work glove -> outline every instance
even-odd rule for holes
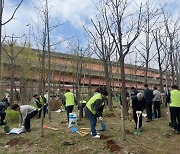
[[[102,121],[103,119],[104,118],[100,116],[98,119],[98,120]]]
[[[141,111],[136,111],[136,114],[141,114],[143,112]]]

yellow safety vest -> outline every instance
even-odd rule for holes
[[[66,103],[65,104],[66,106],[70,106],[75,105],[74,94],[71,92],[67,92],[67,94],[66,92],[64,96],[65,96]]]
[[[170,107],[180,107],[180,91],[178,90],[174,90],[170,91],[170,98],[171,100]]]
[[[92,106],[95,102],[96,100],[101,99],[102,100],[102,96],[101,95],[99,92],[98,94],[97,94],[92,97],[91,98],[87,103],[86,106],[93,114],[96,114],[96,112],[94,108],[92,108]],[[103,105],[103,101],[102,101],[101,102],[101,107]]]

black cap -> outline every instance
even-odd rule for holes
[[[103,91],[102,89],[100,93],[105,96],[108,96],[108,94],[107,90],[103,89]]]

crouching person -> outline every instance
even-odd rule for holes
[[[135,128],[136,130],[138,127],[141,132],[142,130],[142,113],[145,108],[146,103],[145,99],[142,94],[143,93],[138,93],[137,96],[133,97],[132,100],[133,115],[134,120],[136,125]],[[137,119],[138,121],[137,117],[137,113],[139,113],[136,111],[141,111],[141,113],[139,119],[139,126],[137,126]]]
[[[91,129],[91,132],[92,138],[100,138],[100,136],[101,135],[97,134],[96,129],[97,117],[100,120],[102,120],[101,114],[101,110],[100,109],[103,104],[104,100],[106,100],[106,97],[108,94],[106,90],[101,90],[103,91],[99,91],[101,92],[97,94],[92,97],[91,98],[87,103],[85,107],[85,112],[89,121]]]
[[[19,113],[19,127],[23,127],[25,132],[29,132],[31,131],[30,126],[30,120],[37,115],[38,111],[35,107],[28,105],[24,105],[20,106],[17,104],[13,104],[12,106],[12,110],[18,111]]]

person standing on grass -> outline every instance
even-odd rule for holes
[[[92,138],[100,138],[100,136],[101,135],[97,134],[96,129],[97,117],[100,121],[101,120],[103,119],[101,115],[102,114],[101,112],[101,108],[104,104],[103,102],[108,98],[105,98],[109,95],[108,94],[106,90],[100,90],[100,92],[93,96],[91,98],[87,103],[85,107],[85,112],[89,121],[91,129],[91,132]]]
[[[84,108],[86,105],[87,101],[84,99],[80,101],[80,105],[78,107],[80,114],[81,112],[81,116],[83,119],[83,112]],[[85,116],[86,118],[86,115]]]
[[[140,93],[138,91],[135,87],[131,87],[131,93],[132,91],[131,95],[131,99],[132,99],[138,95],[136,94]]]
[[[63,100],[62,98],[63,103],[65,106],[67,114],[68,124],[69,122],[69,113],[72,113],[74,106],[75,105],[76,105],[75,97],[73,93],[68,89],[66,89],[66,93],[64,95]]]
[[[137,116],[136,112],[139,111],[143,112],[145,108],[146,102],[146,101],[143,96],[142,93],[138,93],[135,97],[132,98],[132,102],[133,116],[135,123],[136,124],[135,129],[137,129]],[[142,115],[141,113],[139,120],[139,127],[138,127],[142,132]]]
[[[151,122],[152,120],[152,102],[154,95],[153,96],[153,91],[150,89],[149,89],[147,84],[144,85],[145,88],[144,93],[144,97],[146,101],[146,108],[147,118],[146,122]]]
[[[24,105],[20,106],[17,104],[13,104],[12,106],[12,110],[18,111],[19,113],[19,127],[22,127],[23,128],[25,132],[29,132],[31,131],[30,126],[30,120],[38,114],[38,110],[34,107],[29,105]]]
[[[48,115],[48,104],[49,104],[48,100],[49,94],[48,95],[48,90],[46,90],[44,96],[46,99],[46,105],[47,103],[46,108],[46,112]]]
[[[153,103],[154,103],[153,108],[156,120],[157,118],[160,119],[161,117],[161,111],[160,107],[161,101],[161,95],[160,91],[157,90],[157,87],[154,87],[153,96],[154,94]]]
[[[9,105],[10,107],[10,103],[8,102],[9,101],[4,99],[1,103],[0,101],[0,116],[1,118],[0,125],[5,125],[6,123],[4,121],[6,116],[6,112],[5,111],[8,107]]]
[[[171,89],[172,87],[172,89],[169,94],[167,98],[168,98],[168,103],[170,103],[170,107],[171,119],[172,126],[174,129],[175,133],[180,133],[180,93],[179,89],[177,85],[172,85]]]
[[[45,119],[45,116],[47,108],[47,101],[45,97],[37,95],[36,93],[33,97],[36,101],[36,104],[39,109],[38,119],[42,118],[41,117],[41,113],[43,109],[43,115]],[[44,104],[44,108],[43,106]]]

